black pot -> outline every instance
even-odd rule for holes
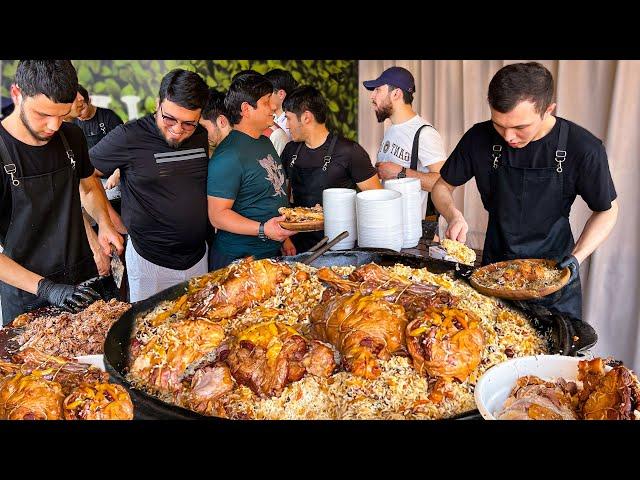
[[[155,308],[161,301],[177,299],[187,291],[189,281],[185,281],[142,301],[134,303],[131,309],[124,313],[120,319],[112,325],[105,340],[104,351],[105,366],[113,381],[127,388],[134,404],[136,418],[145,419],[195,419],[224,420],[216,417],[208,417],[162,401],[138,389],[132,387],[125,378],[126,367],[129,363],[129,348],[131,335],[136,317]],[[311,265],[315,267],[328,266],[358,266],[373,262],[383,266],[391,266],[399,263],[415,268],[425,268],[434,273],[452,272],[455,268],[455,263],[391,251],[371,250],[330,251],[317,258]],[[514,308],[522,312],[532,323],[537,330],[550,333],[551,353],[555,353],[574,356],[596,344],[597,336],[592,327],[587,324],[558,315],[538,316],[512,304]],[[475,419],[481,417],[477,410],[472,410],[453,417],[459,419]],[[309,257],[312,253],[304,253],[294,256],[280,258],[288,262],[300,262]]]

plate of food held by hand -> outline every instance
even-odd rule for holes
[[[557,261],[545,259],[516,259],[489,264],[475,270],[469,279],[472,286],[481,293],[501,298],[516,300],[525,300],[543,297],[551,294],[559,290],[567,284],[571,275],[569,268],[557,269]]]
[[[278,210],[280,214],[285,216],[285,221],[280,222],[280,226],[285,229],[293,231],[319,231],[324,229],[324,217],[322,205],[317,204],[313,207],[282,207]]]

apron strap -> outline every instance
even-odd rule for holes
[[[568,134],[568,124],[564,120],[557,118],[560,123],[560,128],[559,139],[557,149],[555,153],[555,159],[557,163],[556,171],[559,173],[563,173],[562,164],[566,159],[566,150]]]
[[[339,135],[333,134],[333,137],[328,149],[327,153],[328,154],[324,156],[324,163],[322,169],[322,170],[326,172],[328,166],[331,161],[332,155]]]
[[[73,152],[64,134],[60,128],[59,132],[63,144],[68,158],[70,161],[72,169],[76,170],[75,169],[76,162],[75,161]]]
[[[11,183],[16,187],[20,185],[20,181],[14,176],[17,171],[16,165],[12,162],[11,157],[9,153],[5,143],[1,135],[0,136],[0,157],[1,157],[5,173],[11,177]]]
[[[328,166],[331,161],[332,156],[338,137],[335,133],[333,136],[326,155],[324,157],[324,163],[322,169],[324,171],[326,171]],[[295,162],[304,142],[300,142],[294,154],[289,165],[290,168],[294,166]]]
[[[560,129],[557,149],[555,152],[555,160],[558,164],[556,170],[559,174],[563,172],[562,164],[566,159],[567,154],[566,150],[568,135],[568,124],[563,119],[557,118],[557,121],[560,122]],[[493,160],[493,164],[492,165],[493,169],[497,169],[499,165],[502,150],[501,139],[497,136],[497,132],[495,132],[495,144],[492,145],[492,151],[491,156]]]
[[[300,142],[295,152],[292,156],[291,163],[290,161],[289,167],[291,168],[293,167],[295,162],[304,142],[302,142],[304,141]]]
[[[420,136],[421,130],[425,127],[429,127],[434,128],[431,124],[426,124],[419,127],[414,136],[412,150],[411,154],[410,169],[417,171],[418,161],[418,157]],[[439,213],[433,203],[430,191],[427,194],[427,204],[425,212],[422,212],[423,219],[428,216],[436,215],[436,219],[439,215]]]
[[[410,169],[417,170],[418,158],[418,153],[420,136],[421,130],[425,127],[429,127],[433,128],[430,124],[425,124],[418,128],[414,136],[411,156]]]

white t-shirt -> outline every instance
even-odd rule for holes
[[[284,111],[279,115],[274,115],[274,119],[277,125],[281,127],[282,129],[286,134],[289,140],[291,140],[291,137],[289,129],[287,128],[287,124],[286,115]]]
[[[431,125],[420,116],[416,115],[408,121],[390,126],[386,131],[377,155],[377,163],[386,162],[392,162],[410,169],[414,136],[419,127],[423,125]],[[421,130],[420,135],[417,171],[422,172],[429,172],[428,166],[434,163],[446,160],[442,138],[435,128],[428,126]],[[422,212],[426,211],[428,191],[421,190]]]
[[[286,133],[282,128],[277,128],[279,127],[275,125],[269,128],[273,131],[272,132],[269,137],[275,148],[279,156],[281,155],[283,150],[286,145],[290,140]]]

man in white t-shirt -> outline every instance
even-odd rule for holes
[[[291,140],[291,135],[287,125],[285,113],[283,109],[283,103],[286,96],[292,92],[296,88],[298,84],[290,72],[282,69],[272,69],[264,75],[270,80],[273,85],[272,103],[276,105],[276,110],[274,114],[275,123],[286,133],[288,140]]]
[[[377,79],[363,82],[364,87],[371,92],[371,99],[378,122],[382,122],[388,118],[392,124],[386,131],[377,155],[377,167],[380,178],[385,180],[408,177],[421,179],[422,212],[426,212],[428,198],[428,194],[440,176],[439,172],[446,159],[442,138],[436,129],[414,111],[411,106],[415,89],[414,77],[409,71],[401,67],[389,67]],[[415,135],[419,128],[424,125],[419,134],[417,169],[410,169]]]
[[[276,110],[274,114],[274,124],[266,129],[263,134],[271,140],[278,154],[281,155],[287,143],[292,139],[286,121],[286,117],[282,106],[284,100],[288,94],[296,88],[297,83],[289,71],[281,69],[273,69],[268,72],[265,75],[273,85],[273,94],[271,97],[271,103],[275,106]]]

